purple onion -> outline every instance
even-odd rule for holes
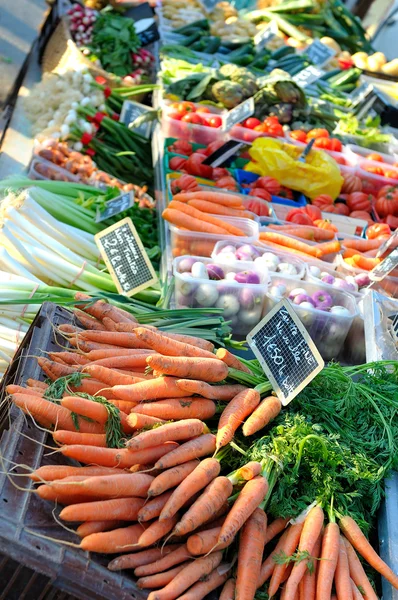
[[[230,252],[235,254],[236,250],[235,246],[231,245],[233,244],[229,244],[220,249],[219,255],[220,254],[223,253],[228,253]]]
[[[321,281],[327,284],[331,285],[335,284],[336,278],[331,275],[327,273],[324,272],[321,276]]]
[[[306,294],[299,294],[294,297],[293,302],[295,304],[300,305],[305,302],[309,303],[314,307],[315,307],[315,303],[313,299],[309,296]]]
[[[191,257],[185,257],[180,261],[178,265],[178,269],[180,273],[190,273],[192,268],[192,265],[196,262],[195,258]]]
[[[207,272],[210,280],[220,280],[224,279],[225,275],[223,270],[219,265],[213,264],[210,264],[206,265]]]
[[[312,298],[315,303],[316,308],[322,310],[327,310],[333,305],[333,301],[331,295],[321,290],[312,294]]]
[[[257,294],[250,288],[245,288],[240,291],[239,296],[239,301],[242,309],[246,309],[251,310],[255,307],[255,305],[260,303],[261,299],[258,294]]]
[[[355,291],[355,286],[352,284],[343,279],[336,279],[335,282],[334,287],[341,289],[345,291]]]
[[[182,294],[177,294],[176,299],[178,308],[179,307],[192,307],[193,303],[193,299],[191,295],[186,296]]]
[[[241,271],[241,272],[235,274],[235,280],[240,283],[253,284],[259,284],[260,282],[260,278],[258,274],[253,271]]]
[[[295,297],[300,294],[306,295],[306,290],[303,288],[294,288],[289,294],[289,298],[290,300],[294,300]]]
[[[243,260],[247,261],[247,260],[251,261],[255,258],[259,256],[260,254],[257,249],[253,246],[249,244],[247,244],[240,246],[236,251],[236,256],[238,260]]]
[[[368,274],[364,273],[363,274],[359,274],[354,277],[355,281],[359,287],[360,288],[361,288],[370,284],[371,282],[370,278],[369,278]]]

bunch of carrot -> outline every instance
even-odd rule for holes
[[[267,228],[282,233],[286,233],[296,237],[301,238],[305,240],[321,242],[335,240],[335,233],[332,231],[314,226],[300,225],[296,225],[293,223],[284,225],[272,224],[268,224]]]
[[[313,245],[308,244],[288,235],[284,233],[271,231],[270,232],[268,227],[266,231],[260,231],[260,241],[264,242],[267,246],[271,247],[300,256],[307,258],[311,257],[319,259],[323,259],[328,255],[340,252],[341,248],[340,242],[336,240],[326,242]]]

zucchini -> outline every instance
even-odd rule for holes
[[[346,85],[356,83],[356,82],[361,74],[361,70],[357,68],[352,68],[342,72],[339,76],[331,78],[329,81],[330,85],[334,88],[337,87],[339,88]]]
[[[289,46],[282,46],[282,47],[278,49],[273,52],[272,53],[270,58],[274,60],[278,60],[286,56],[291,55],[296,53],[295,49],[293,47]]]
[[[319,79],[325,81],[330,79],[331,78],[341,74],[341,70],[340,68],[336,68],[323,74]]]
[[[182,41],[181,40],[180,45],[189,47],[190,46],[195,42],[199,40],[202,36],[203,32],[199,30],[196,31],[196,32],[187,37]]]
[[[206,53],[211,54],[212,54],[218,51],[221,43],[221,38],[217,36],[211,36],[207,38],[207,42]]]
[[[209,23],[207,19],[203,19],[199,20],[183,26],[177,29],[173,30],[174,33],[178,33],[181,34],[186,35],[186,32],[193,28],[198,29],[205,30],[209,30]]]
[[[355,90],[356,88],[356,83],[350,83],[339,87],[339,91],[347,93],[349,93]]]
[[[310,11],[316,9],[315,3],[311,0],[288,0],[281,3],[276,6],[268,7],[267,10],[268,12],[277,13],[281,13],[281,14],[289,12],[306,11]]]
[[[307,61],[300,65],[295,67],[295,68],[290,69],[290,71],[288,71],[291,77],[297,74],[309,66],[310,66],[310,63]]]

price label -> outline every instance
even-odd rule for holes
[[[264,371],[283,405],[289,404],[292,400],[324,367],[324,362],[315,345],[288,301],[284,299],[275,306],[266,316],[247,336],[248,344],[261,364]]]
[[[394,246],[398,245],[398,229],[380,246],[376,255],[377,258],[381,257],[393,244]]]
[[[317,66],[311,65],[301,71],[293,77],[293,80],[299,85],[304,88],[314,82],[321,77],[325,72]]]
[[[392,270],[398,266],[398,248],[396,248],[388,256],[369,272],[369,278],[373,281],[380,281],[386,277]]]
[[[317,39],[312,42],[312,44],[307,48],[306,53],[310,61],[315,65],[320,67],[326,64],[336,55],[336,51],[330,48],[321,42]]]
[[[133,206],[135,199],[134,191],[129,191],[115,198],[108,201],[104,210],[100,211],[97,207],[96,222],[98,223],[108,219],[117,215]]]
[[[261,29],[259,31],[254,37],[254,42],[257,50],[259,51],[263,49],[271,40],[275,38],[278,33],[278,27],[275,21],[271,21],[270,23]]]
[[[235,125],[243,121],[249,117],[254,113],[255,108],[253,96],[235,107],[228,112],[225,117],[224,124],[224,131],[228,131]]]
[[[159,32],[155,20],[155,14],[147,1],[135,7],[128,9],[124,14],[124,16],[133,20],[135,25],[135,30],[141,42],[142,46],[146,46],[160,39]]]
[[[355,89],[350,95],[350,97],[352,101],[353,106],[355,106],[359,104],[368,96],[373,93],[374,88],[373,85],[368,83],[364,82]]]
[[[230,159],[237,154],[244,144],[245,143],[234,140],[230,140],[227,142],[217,150],[211,154],[204,160],[202,164],[208,165],[214,168],[223,166]]]
[[[131,296],[158,282],[158,278],[137,232],[131,219],[127,217],[110,227],[95,235],[95,240],[104,261],[120,294],[127,296]]]
[[[120,121],[127,126],[135,122],[134,121],[138,118],[153,110],[147,106],[134,101],[126,100],[123,103],[122,110],[120,116]],[[132,130],[144,137],[148,138],[151,136],[152,126],[152,122],[145,122],[140,125],[136,127],[132,127]]]

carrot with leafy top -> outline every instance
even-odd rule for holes
[[[205,212],[200,211],[192,206],[173,200],[169,205],[169,209],[174,209],[196,219],[203,221],[212,225],[218,226],[227,230],[229,234],[237,236],[244,236],[244,232],[242,230],[227,222],[212,216]]]
[[[246,389],[245,386],[238,384],[230,384],[214,386],[215,385],[210,385],[204,381],[192,379],[179,379],[176,383],[179,388],[192,394],[199,395],[205,398],[220,401],[228,401],[235,397],[240,392]]]
[[[159,469],[167,469],[183,463],[209,455],[213,454],[216,448],[216,438],[212,433],[207,433],[182,444],[177,448],[169,453],[169,456],[162,457],[155,463],[154,468]]]
[[[271,421],[276,418],[280,412],[282,407],[281,401],[275,396],[270,396],[263,399],[244,423],[242,429],[243,434],[246,436],[252,435],[266,426]]]
[[[151,368],[164,375],[169,375],[181,378],[198,379],[209,382],[220,382],[228,376],[228,367],[220,360],[216,358],[190,357],[179,357],[156,355],[147,357],[147,363]]]
[[[256,592],[258,579],[260,574],[267,524],[267,518],[265,512],[258,507],[247,520],[243,526],[240,533],[236,586],[236,600],[253,600]]]
[[[230,235],[226,229],[220,226],[214,225],[200,219],[190,216],[175,209],[166,208],[162,213],[163,219],[176,226],[176,227],[191,231],[199,232],[214,235],[214,234],[221,235]]]
[[[167,423],[149,431],[146,431],[137,435],[129,440],[126,445],[131,450],[140,450],[164,443],[164,442],[185,440],[202,434],[206,428],[206,425],[201,421],[197,419],[189,419],[191,420],[180,421],[173,423]]]
[[[142,414],[154,417],[158,417],[165,420],[179,420],[196,419],[205,420],[211,418],[216,413],[216,405],[212,400],[188,397],[173,398],[160,400],[154,402],[144,402],[133,407],[128,419],[135,413]]]
[[[245,365],[235,356],[230,352],[224,348],[219,348],[216,353],[216,356],[228,366],[249,374],[252,374],[249,368]]]
[[[217,435],[217,450],[230,442],[233,438],[235,432],[242,423],[246,417],[250,415],[258,405],[260,401],[260,395],[256,389],[246,389],[245,390],[237,394],[226,407],[222,413],[219,420]]]

